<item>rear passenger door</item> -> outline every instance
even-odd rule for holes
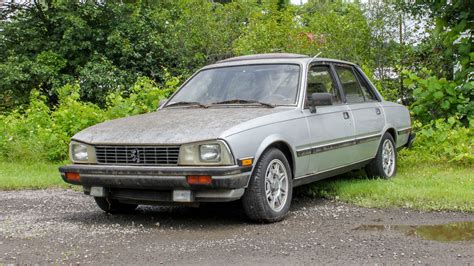
[[[377,95],[369,85],[365,77],[354,66],[341,64],[336,64],[335,68],[345,99],[346,104],[349,106],[353,119],[355,131],[355,147],[351,161],[356,162],[368,159],[375,157],[378,147],[385,121],[384,115]]]

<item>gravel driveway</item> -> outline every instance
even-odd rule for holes
[[[263,264],[298,264],[411,263],[451,264],[474,263],[474,243],[472,239],[474,215],[456,212],[430,212],[426,213],[401,209],[373,209],[356,207],[338,202],[311,199],[301,196],[295,198],[290,216],[285,221],[274,224],[254,224],[248,221],[237,204],[213,204],[196,208],[174,207],[147,207],[142,205],[134,215],[106,215],[96,207],[93,199],[77,191],[53,190],[27,191],[0,192],[0,264],[23,263],[124,264]],[[446,242],[424,239],[410,226],[424,224],[441,224],[471,221],[461,234],[471,240]]]

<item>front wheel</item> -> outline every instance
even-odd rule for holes
[[[390,133],[385,133],[383,137],[376,156],[366,167],[366,172],[368,177],[379,177],[387,179],[395,175],[397,168],[397,152],[394,140]]]
[[[108,213],[115,214],[126,213],[130,213],[134,211],[138,206],[139,205],[133,204],[128,204],[122,203],[117,200],[103,197],[94,197],[95,200],[99,208]]]
[[[289,211],[292,198],[293,183],[291,170],[286,156],[279,150],[275,148],[271,148],[265,152],[257,163],[255,169],[245,193],[242,199],[243,206],[246,213],[249,218],[255,221],[264,222],[276,222],[281,220],[286,216]]]

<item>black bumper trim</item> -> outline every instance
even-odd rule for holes
[[[198,188],[224,188],[228,189],[243,188],[247,186],[252,167],[227,166],[221,167],[157,167],[133,166],[96,165],[74,165],[61,166],[59,170],[64,181],[71,184],[87,186],[100,186],[114,188],[149,189]],[[187,182],[186,175],[208,175],[212,176],[212,184],[205,186],[190,186]],[[64,177],[66,172],[76,172],[80,174],[80,182],[72,182]]]

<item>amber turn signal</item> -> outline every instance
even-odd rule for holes
[[[253,162],[253,157],[248,157],[250,158],[243,158],[238,160],[239,167],[240,166],[252,166]]]
[[[76,182],[80,182],[80,174],[76,172],[67,172],[66,171],[65,176],[68,181]]]
[[[242,166],[248,166],[252,165],[252,159],[246,159],[242,160]]]
[[[212,184],[212,178],[211,176],[203,175],[190,175],[192,176],[187,176],[187,180],[188,184],[193,185],[208,185]]]

